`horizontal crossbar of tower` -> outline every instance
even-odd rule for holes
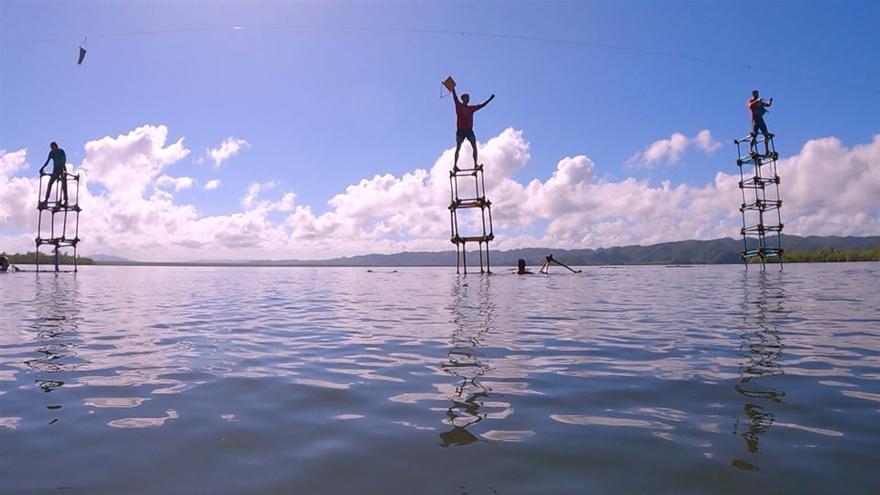
[[[47,245],[70,246],[75,246],[79,243],[80,239],[78,238],[36,238],[36,245]]]
[[[769,211],[777,208],[781,208],[782,204],[782,200],[758,200],[752,203],[747,203],[741,204],[740,211],[751,210]]]
[[[452,243],[457,244],[465,244],[469,242],[488,242],[494,240],[494,235],[492,234],[482,236],[454,236],[450,239]]]
[[[480,197],[478,198],[471,198],[454,200],[449,207],[451,209],[484,208],[491,207],[491,202],[484,197]]]

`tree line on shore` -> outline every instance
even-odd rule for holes
[[[36,264],[37,259],[36,252],[17,253],[13,254],[0,252],[0,255],[6,256],[9,260],[11,264],[15,265]],[[41,252],[39,255],[39,264],[54,264],[54,254]],[[62,253],[60,256],[60,264],[65,265],[74,265],[74,260],[73,256]],[[91,258],[79,256],[77,259],[77,264],[82,265],[91,265],[95,263]]]
[[[849,250],[838,250],[834,248],[820,249],[811,251],[797,250],[789,252],[785,251],[783,261],[787,263],[792,262],[844,262],[867,261],[880,261],[880,247],[871,249]]]
[[[504,251],[492,251],[491,258],[493,266],[515,266],[520,258],[530,265],[540,265],[546,255],[550,254],[570,265],[704,264],[742,263],[740,255],[743,246],[741,239],[723,238],[722,239],[677,241],[644,246],[638,245],[591,249],[521,248]],[[165,265],[182,266],[205,265],[244,266],[355,266],[360,267],[377,266],[455,266],[455,252],[450,250],[430,252],[403,252],[391,254],[371,254],[320,260],[297,260],[285,259],[170,262],[141,262],[105,255],[96,255],[95,259],[79,256],[78,263],[85,265]],[[783,245],[785,252],[783,261],[787,263],[811,262],[880,261],[880,236],[858,237],[829,237],[785,235]],[[13,264],[35,264],[35,252],[21,254],[7,254]],[[40,253],[40,263],[53,264],[54,260],[51,253]],[[72,256],[61,254],[61,264],[73,264]],[[775,245],[775,238],[768,238],[769,245]],[[468,258],[475,260],[476,253],[469,253]]]

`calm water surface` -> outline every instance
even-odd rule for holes
[[[880,493],[880,264],[788,265],[784,272],[744,271],[741,266],[587,268],[581,275],[458,277],[449,269],[403,269],[395,273],[369,273],[364,269],[130,268],[86,267],[77,275],[0,274],[0,493],[211,493],[517,494],[522,493]]]

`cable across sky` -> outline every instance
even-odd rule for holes
[[[760,71],[771,72],[796,79],[807,80],[854,90],[880,94],[880,88],[856,82],[825,77],[762,65],[748,64],[716,57],[711,57],[672,51],[591,41],[540,36],[528,34],[466,30],[421,28],[394,26],[290,24],[260,24],[254,25],[195,26],[191,27],[82,33],[95,39],[105,39],[162,35],[169,34],[284,30],[319,31],[337,31],[410,34],[451,36],[506,40],[522,42],[562,45],[656,57],[660,57],[747,71]],[[77,37],[53,37],[40,39],[0,43],[0,48],[77,41]]]

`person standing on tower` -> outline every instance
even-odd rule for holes
[[[748,101],[747,105],[750,111],[752,124],[750,151],[755,153],[756,149],[755,142],[759,130],[763,134],[765,142],[765,154],[769,154],[769,148],[768,139],[774,136],[768,130],[763,116],[767,113],[767,109],[772,105],[773,97],[768,100],[764,100],[760,98],[758,90],[752,90],[752,98]]]
[[[63,149],[60,148],[57,143],[53,141],[49,144],[51,149],[45,163],[40,169],[40,175],[42,176],[49,161],[53,161],[53,171],[48,182],[45,199],[41,204],[42,207],[46,207],[48,203],[54,181],[60,181],[63,200],[63,205],[67,207],[68,201],[68,196],[66,176],[66,155]],[[55,205],[57,207],[62,205]]]
[[[474,169],[478,164],[478,153],[476,140],[473,128],[473,114],[485,106],[494,99],[495,95],[493,94],[485,101],[477,105],[469,105],[470,98],[468,93],[462,94],[460,100],[456,92],[455,84],[450,77],[448,87],[453,96],[455,105],[457,126],[456,137],[456,146],[453,171],[458,171],[457,163],[461,146],[464,140],[467,139],[471,145],[473,151]]]

